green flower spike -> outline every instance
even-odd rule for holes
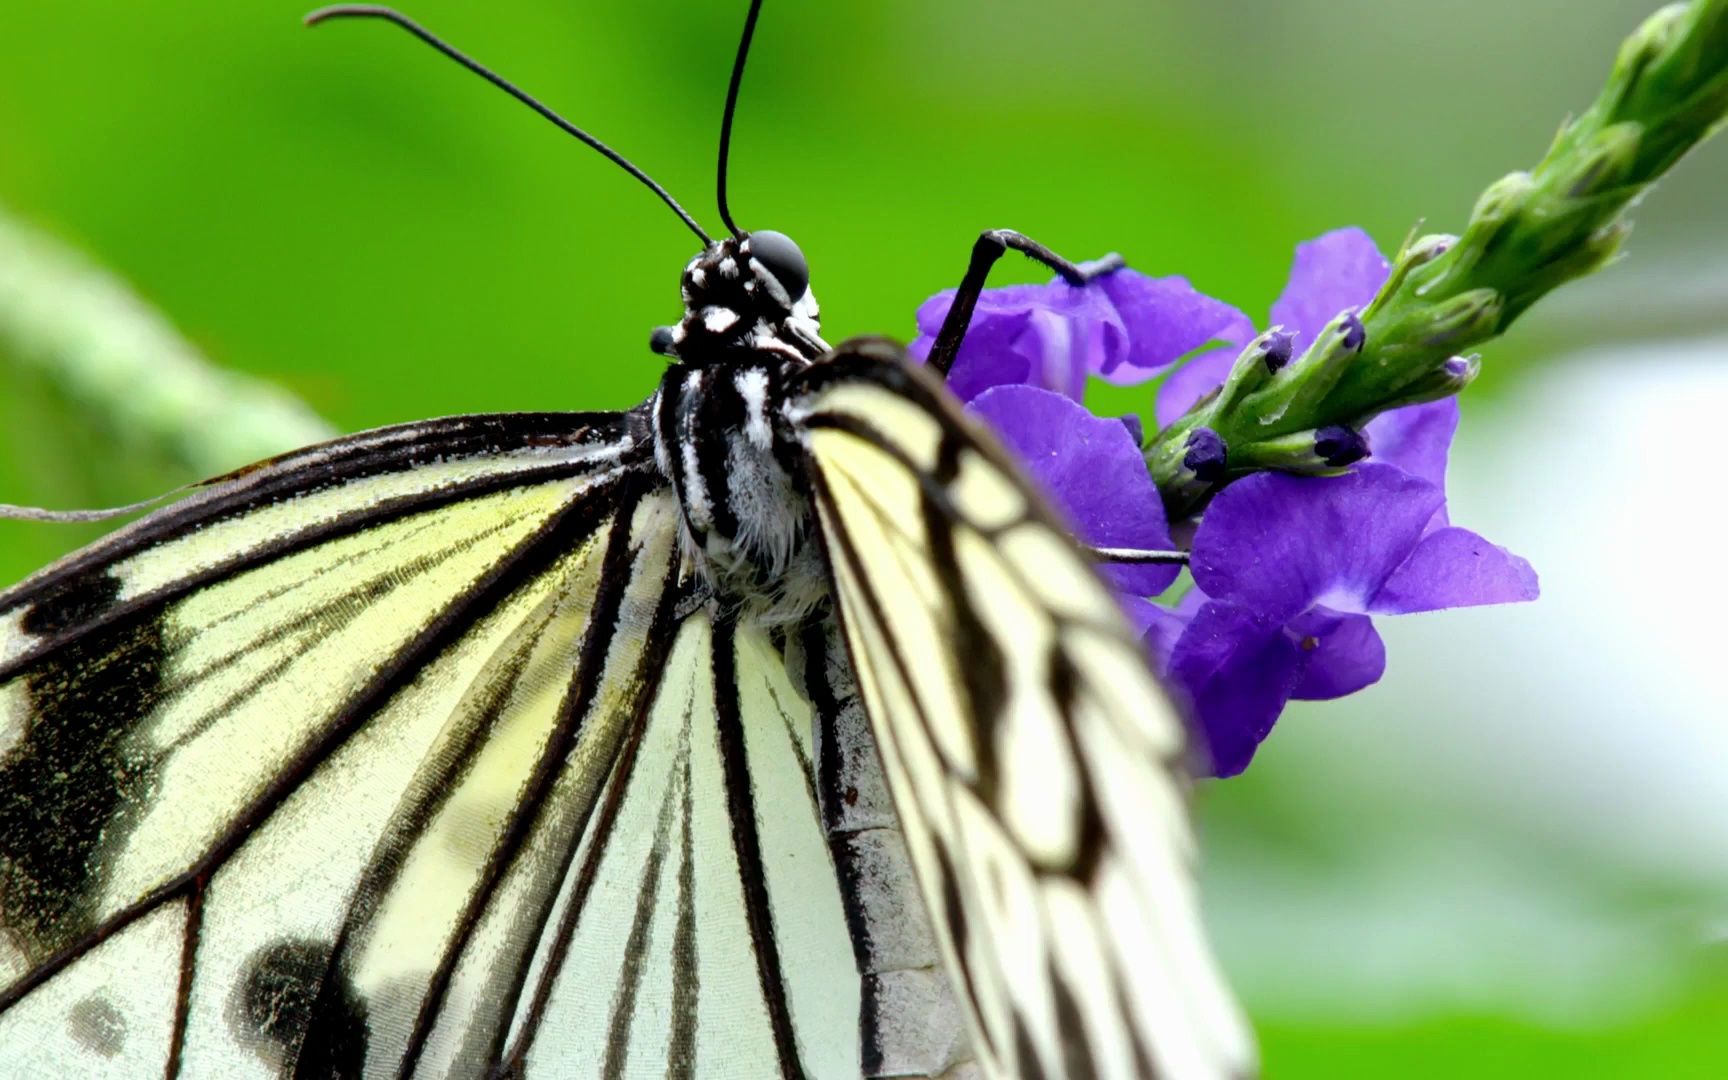
[[[1532,171],[1511,173],[1485,190],[1461,236],[1426,235],[1406,242],[1375,299],[1359,313],[1345,312],[1294,362],[1266,374],[1263,337],[1245,349],[1222,388],[1154,438],[1144,454],[1173,521],[1195,513],[1223,482],[1268,467],[1307,473],[1333,472],[1326,455],[1309,452],[1317,432],[1336,427],[1358,430],[1384,410],[1454,395],[1474,378],[1480,364],[1459,354],[1499,335],[1546,292],[1611,262],[1629,231],[1626,211],[1679,157],[1720,128],[1728,114],[1728,0],[1694,0],[1658,10],[1622,47],[1605,89],[1590,109],[1562,129],[1545,158]],[[1183,464],[1191,433],[1204,427],[1229,448],[1220,483],[1200,484]]]

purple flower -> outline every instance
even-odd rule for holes
[[[1162,505],[1133,436],[1122,422],[1094,416],[1079,404],[1049,390],[1023,385],[1000,385],[984,391],[967,408],[991,424],[1043,488],[1064,509],[1080,540],[1093,546],[1161,550],[1173,549]],[[1106,572],[1120,591],[1133,598],[1159,595],[1179,575],[1176,566],[1110,566]]]
[[[1384,669],[1385,651],[1369,617],[1535,599],[1537,578],[1527,562],[1467,530],[1438,524],[1445,498],[1439,486],[1395,466],[1369,463],[1338,477],[1318,478],[1262,473],[1237,481],[1213,499],[1195,534],[1190,563],[1200,603],[1190,623],[1171,649],[1168,671],[1193,699],[1217,775],[1240,773],[1288,699],[1331,700],[1377,682]],[[1263,671],[1259,677],[1244,679],[1245,667]]]
[[[1387,659],[1371,616],[1534,599],[1537,579],[1527,562],[1447,520],[1444,491],[1446,458],[1458,421],[1458,401],[1451,399],[1385,412],[1359,433],[1344,427],[1322,433],[1323,454],[1342,465],[1360,458],[1364,433],[1371,458],[1338,477],[1318,478],[1262,473],[1239,480],[1216,495],[1193,535],[1191,566],[1195,587],[1173,607],[1150,602],[1175,576],[1167,567],[1107,567],[1149,651],[1177,690],[1188,696],[1217,776],[1241,772],[1290,699],[1331,700],[1378,681]],[[1155,548],[1171,546],[1161,501],[1126,425],[1092,416],[1078,403],[1088,374],[1127,384],[1144,379],[1190,355],[1160,386],[1154,415],[1165,427],[1222,382],[1240,348],[1254,337],[1253,324],[1236,309],[1198,293],[1182,278],[1155,279],[1122,269],[1082,289],[1060,283],[987,291],[952,373],[951,386],[1019,453],[1086,542],[1097,546]],[[1388,275],[1388,264],[1365,232],[1345,228],[1299,246],[1289,282],[1271,312],[1288,337],[1272,349],[1284,362],[1303,351],[1338,313],[1367,304]],[[914,354],[925,356],[953,295],[945,292],[923,305]],[[1197,428],[1189,452],[1202,465],[1215,433]]]
[[[1385,669],[1385,648],[1369,617],[1536,598],[1536,574],[1525,561],[1466,530],[1448,526],[1444,493],[1446,457],[1460,417],[1456,397],[1385,413],[1365,426],[1372,458],[1342,478],[1306,478],[1269,474],[1251,476],[1225,489],[1209,507],[1194,537],[1192,620],[1170,648],[1167,671],[1191,697],[1218,776],[1241,772],[1289,699],[1325,700],[1350,694],[1377,681]],[[1290,280],[1272,311],[1272,321],[1293,335],[1295,351],[1303,350],[1338,312],[1367,304],[1387,276],[1388,265],[1366,233],[1346,228],[1298,246]],[[1162,386],[1155,413],[1160,424],[1170,423],[1224,379],[1232,357],[1201,356],[1178,371]]]
[[[1154,278],[1123,268],[1080,288],[1061,282],[986,290],[981,297],[949,378],[949,386],[962,401],[970,401],[992,386],[1022,384],[1040,387],[1080,401],[1089,373],[1120,383],[1142,382],[1176,360],[1214,341],[1235,346],[1220,352],[1230,356],[1255,335],[1251,321],[1235,308],[1197,292],[1183,277]],[[919,334],[908,348],[915,358],[925,359],[955,294],[949,289],[924,302],[917,314]]]

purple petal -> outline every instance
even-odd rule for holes
[[[1297,335],[1295,346],[1298,355],[1313,343],[1318,332],[1342,310],[1367,304],[1388,276],[1389,265],[1372,240],[1362,229],[1352,227],[1331,231],[1315,239],[1298,245],[1288,283],[1272,309],[1272,322]]]
[[[1294,349],[1299,355],[1329,321],[1341,311],[1366,304],[1386,279],[1389,267],[1370,237],[1359,228],[1344,228],[1298,245],[1289,281],[1272,311],[1272,322],[1295,336]],[[1188,411],[1203,395],[1223,382],[1237,353],[1254,336],[1252,330],[1232,327],[1214,336],[1237,345],[1196,356],[1170,376],[1159,389],[1155,413],[1159,427],[1167,426]]]
[[[1298,616],[1286,628],[1305,660],[1301,677],[1292,697],[1305,700],[1330,700],[1348,695],[1376,683],[1384,672],[1386,655],[1384,644],[1367,615],[1343,614],[1321,607]]]
[[[1076,403],[1056,393],[1027,386],[997,386],[971,401],[968,409],[991,424],[1072,522],[1079,538],[1095,546],[1169,550],[1172,546],[1160,497],[1138,449],[1126,427],[1119,420],[1096,417]],[[1172,583],[1180,570],[1173,566],[1105,566],[1104,573],[1121,589],[1139,596],[1156,596]]]
[[[1158,389],[1155,407],[1155,420],[1160,429],[1167,427],[1188,412],[1190,408],[1206,394],[1222,384],[1240,350],[1232,347],[1207,351],[1188,360],[1169,375]]]
[[[1411,556],[1421,538],[1424,526],[1444,501],[1441,492],[1431,484],[1394,467],[1369,464],[1343,476],[1318,478],[1259,472],[1224,489],[1205,512],[1194,538],[1191,569],[1196,583],[1212,597],[1240,604],[1281,623],[1318,603],[1346,612],[1367,612],[1389,577]]]
[[[1181,357],[1217,340],[1239,347],[1255,337],[1252,321],[1235,307],[1196,291],[1183,276],[1152,278],[1131,269],[1121,269],[1096,281],[1113,303],[1127,331],[1127,349],[1120,354],[1096,353],[1102,362],[1091,369],[1114,383],[1129,384],[1140,382]]]
[[[1059,282],[1046,285],[1025,285],[986,290],[981,296],[947,384],[962,401],[968,401],[992,386],[1018,384],[1038,386],[1078,399],[1088,372],[1127,352],[1126,330],[1109,298],[1097,287],[1078,288]],[[954,290],[947,290],[927,300],[917,312],[920,334],[908,348],[915,359],[925,359],[953,300]]]
[[[1391,410],[1377,417],[1366,426],[1373,460],[1377,463],[1396,466],[1433,484],[1443,491],[1448,452],[1459,422],[1459,404],[1456,396],[1434,402]]]
[[[1172,652],[1191,620],[1194,611],[1182,611],[1136,597],[1129,597],[1122,600],[1131,625],[1151,655],[1155,669],[1162,673],[1168,671]]]
[[[1368,610],[1378,613],[1400,614],[1468,606],[1536,600],[1539,593],[1537,576],[1529,562],[1467,530],[1449,526],[1428,534],[1384,585]]]
[[[1279,624],[1232,604],[1212,600],[1203,605],[1173,650],[1169,667],[1170,680],[1189,697],[1208,751],[1211,774],[1222,777],[1238,774],[1247,766],[1260,742],[1267,736],[1298,682],[1300,653]]]

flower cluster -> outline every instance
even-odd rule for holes
[[[1444,491],[1446,458],[1459,416],[1456,397],[1385,412],[1358,432],[1340,427],[1333,447],[1322,431],[1315,450],[1350,468],[1330,477],[1257,472],[1222,488],[1194,525],[1179,523],[1190,557],[1190,587],[1174,598],[1175,567],[1115,565],[1107,570],[1155,661],[1173,686],[1189,697],[1217,776],[1243,770],[1289,700],[1335,699],[1375,683],[1385,668],[1385,650],[1371,617],[1536,598],[1536,575],[1524,560],[1448,521]],[[1238,353],[1257,336],[1253,321],[1232,306],[1199,293],[1181,277],[1152,278],[1124,268],[1085,285],[1018,286],[986,291],[952,370],[950,385],[1019,455],[1071,519],[1081,540],[1100,547],[1170,550],[1174,546],[1162,496],[1147,472],[1137,418],[1097,418],[1080,403],[1088,377],[1135,384],[1180,364],[1160,383],[1153,416],[1161,428],[1173,423],[1222,382]],[[1269,354],[1298,354],[1340,313],[1367,304],[1388,276],[1388,263],[1365,233],[1349,228],[1299,246],[1291,278],[1271,313],[1275,331],[1260,340]],[[914,355],[925,355],[953,297],[944,292],[922,305]],[[1190,442],[1191,468],[1204,468],[1204,439]]]

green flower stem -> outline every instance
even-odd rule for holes
[[[123,283],[55,241],[0,212],[0,359],[37,372],[85,414],[98,418],[121,445],[202,478],[278,453],[331,437],[333,429],[297,398],[264,382],[215,367]]]
[[[1629,230],[1626,211],[1678,159],[1721,126],[1728,115],[1728,0],[1692,0],[1662,8],[1624,43],[1600,98],[1563,129],[1535,169],[1508,175],[1485,190],[1461,236],[1423,235],[1404,244],[1380,293],[1360,313],[1341,315],[1299,358],[1270,374],[1254,363],[1258,342],[1245,349],[1222,389],[1151,440],[1144,454],[1173,521],[1192,516],[1219,486],[1272,460],[1290,460],[1290,436],[1338,425],[1359,428],[1384,410],[1454,395],[1476,375],[1477,360],[1457,355],[1501,334],[1540,297],[1568,280],[1593,272],[1613,259]],[[1199,483],[1185,463],[1187,442],[1198,428],[1209,428],[1222,438],[1229,452],[1222,479]],[[1346,331],[1360,330],[1360,351],[1345,356]],[[1323,464],[1294,471],[1334,472]]]

